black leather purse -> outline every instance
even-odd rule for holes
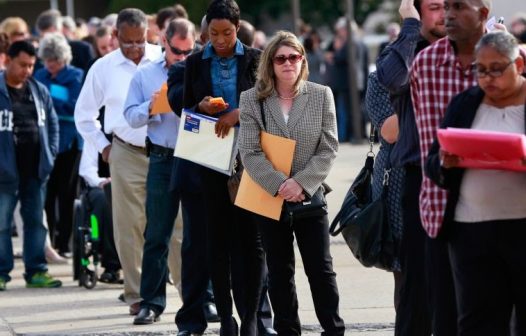
[[[327,208],[327,204],[326,199],[324,195],[324,190],[322,186],[311,197],[304,200],[300,202],[285,202],[284,206],[284,210],[285,214],[284,220],[289,221],[292,223],[297,219],[312,217],[322,216],[328,214]]]
[[[384,170],[382,197],[372,200],[372,179],[374,163],[373,143],[374,137],[372,129],[370,140],[371,146],[365,164],[347,192],[340,210],[331,224],[329,231],[332,236],[336,236],[341,233],[352,253],[361,264],[367,267],[374,267],[390,271],[392,270],[395,253],[395,246],[393,234],[388,221],[387,196],[390,168]]]

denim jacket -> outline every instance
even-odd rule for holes
[[[59,129],[58,120],[48,90],[41,84],[30,77],[28,84],[34,100],[38,118],[40,148],[40,152],[38,172],[38,178],[42,180],[47,179],[53,167],[59,144]],[[6,84],[5,76],[4,72],[0,72],[0,188],[4,189],[17,188],[19,175],[18,174],[13,131],[13,113],[10,99]]]

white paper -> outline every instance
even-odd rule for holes
[[[491,18],[487,20],[486,25],[486,29],[491,32],[492,31],[495,29],[494,24],[497,23],[496,18],[497,17],[493,16]]]
[[[217,118],[206,116],[183,109],[181,116],[178,137],[174,153],[174,156],[188,160],[214,170],[218,171],[227,175],[231,175],[231,171],[235,155],[235,146],[237,133],[233,127],[226,137],[222,138],[217,136],[215,132],[215,126]]]

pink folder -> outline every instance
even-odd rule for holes
[[[457,155],[462,158],[459,166],[469,168],[521,171],[526,171],[526,167],[523,163],[523,159],[526,158],[526,136],[522,134],[475,130],[458,128],[438,129],[438,138],[441,148],[445,151]]]

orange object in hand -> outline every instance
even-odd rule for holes
[[[221,107],[219,106],[226,106],[226,104],[222,97],[216,97],[214,98],[210,98],[209,103],[215,106]]]

